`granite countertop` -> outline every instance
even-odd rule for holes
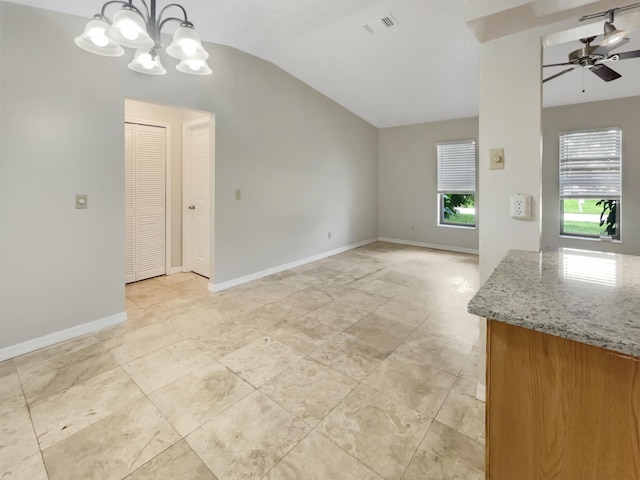
[[[556,249],[545,248],[540,252],[511,250],[468,304],[469,313],[510,324],[633,356],[640,357],[640,256],[623,255],[562,248]]]

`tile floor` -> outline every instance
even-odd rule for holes
[[[0,363],[0,478],[27,480],[144,480],[165,479],[198,480],[396,480],[483,479],[484,405],[476,400],[478,318],[466,314],[466,304],[477,287],[477,257],[379,242],[214,294],[207,293],[207,280],[192,274],[176,274],[126,286],[128,323]]]

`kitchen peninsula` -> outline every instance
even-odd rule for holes
[[[486,480],[640,480],[640,257],[569,249],[544,249],[540,252],[510,251],[468,305],[468,312],[487,318],[487,391]]]

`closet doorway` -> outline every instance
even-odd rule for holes
[[[139,123],[126,122],[124,135],[125,153],[125,284],[167,274],[167,230],[166,225],[167,185],[168,159],[167,144],[168,138],[166,125],[150,125]]]
[[[213,197],[215,118],[212,113],[128,99],[125,99],[125,284],[157,276],[186,272],[193,272],[208,278],[213,271]]]

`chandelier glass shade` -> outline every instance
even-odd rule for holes
[[[141,73],[152,75],[163,75],[167,73],[166,69],[162,65],[160,59],[155,50],[138,49],[135,53],[133,60],[128,66],[131,70]]]
[[[179,64],[176,67],[176,69],[184,73],[192,74],[197,75],[208,75],[212,73],[212,72],[205,60],[181,60]]]
[[[174,31],[172,43],[165,49],[168,55],[181,61],[175,67],[180,72],[196,75],[208,75],[213,73],[207,63],[209,55],[202,45],[200,37],[187,17],[186,11],[180,4],[169,4],[156,14],[156,0],[129,0],[113,0],[105,3],[100,13],[87,23],[83,33],[75,39],[76,45],[89,52],[100,55],[115,57],[125,54],[123,47],[135,49],[134,58],[128,66],[131,70],[150,75],[163,75],[168,72],[162,65],[158,53],[164,46],[161,39],[162,28],[168,23],[178,23],[179,27]],[[106,8],[114,4],[122,7],[114,14],[112,22],[106,15]],[[171,8],[179,10],[182,18],[167,16],[166,11]]]
[[[182,60],[205,60],[208,58],[208,54],[203,47],[198,33],[192,28],[181,26],[174,32],[173,40],[166,50],[167,54],[174,58]]]
[[[106,31],[111,25],[103,19],[95,18],[87,23],[83,34],[75,39],[75,43],[80,47],[89,52],[106,56],[120,56],[125,53],[123,48],[119,44],[112,42],[106,35]]]

